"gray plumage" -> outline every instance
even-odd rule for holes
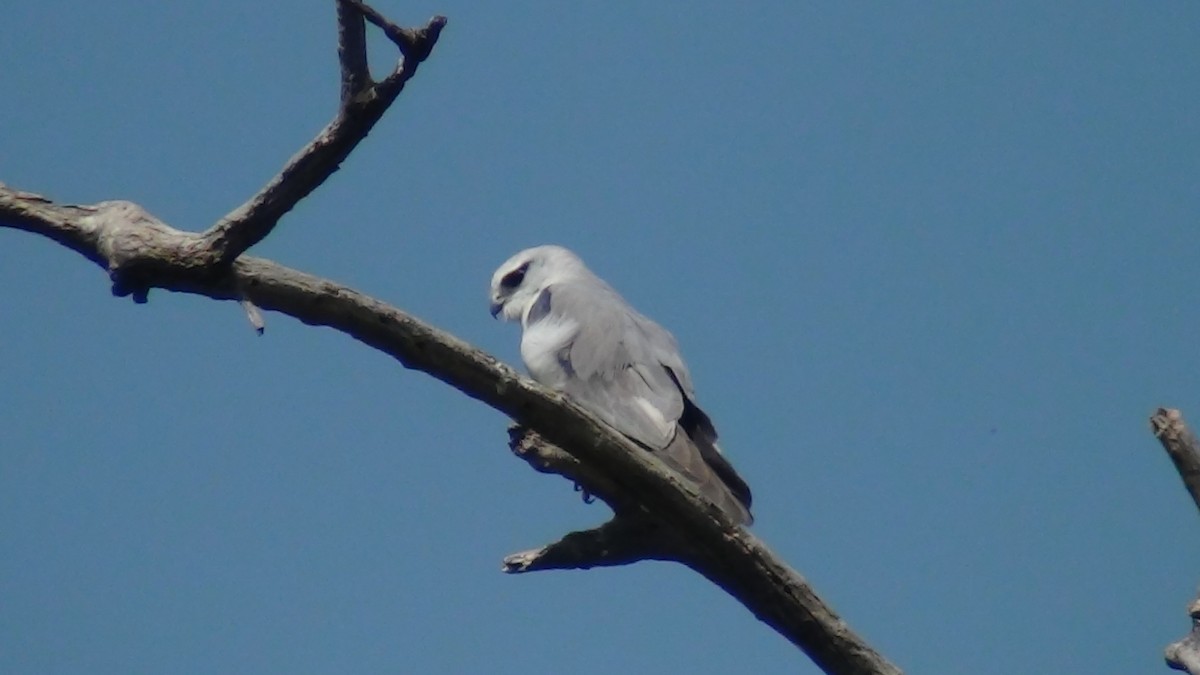
[[[751,524],[751,491],[717,447],[717,435],[708,416],[696,405],[692,382],[673,335],[629,305],[613,288],[590,271],[575,254],[563,247],[548,245],[520,251],[494,273],[491,286],[492,315],[522,323],[521,356],[535,381],[563,392],[608,424],[656,454],[667,465],[698,486],[701,492],[738,523]]]

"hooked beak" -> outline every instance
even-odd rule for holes
[[[497,318],[501,311],[503,307],[502,303],[494,301],[490,302],[490,313],[493,319]]]

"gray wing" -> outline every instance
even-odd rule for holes
[[[540,313],[570,320],[579,326],[570,344],[560,354],[560,364],[567,374],[563,391],[605,422],[655,452],[669,466],[697,484],[703,493],[739,522],[749,523],[750,490],[716,446],[717,433],[707,415],[694,404],[692,382],[673,335],[635,310],[605,283],[573,283],[551,285],[535,303]]]

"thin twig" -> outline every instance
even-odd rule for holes
[[[247,318],[257,335],[263,335],[265,331],[265,322],[261,312],[249,299],[243,298],[240,303],[247,316]]]

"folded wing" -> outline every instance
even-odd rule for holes
[[[526,336],[536,338],[539,324],[546,335],[551,327],[570,326],[569,334],[560,330],[562,343],[555,346],[552,359],[542,359],[536,369],[523,343],[522,353],[535,378],[559,388],[605,422],[651,450],[670,467],[697,485],[703,494],[739,523],[752,523],[750,490],[716,445],[717,434],[706,414],[695,404],[691,380],[672,334],[637,312],[601,280],[594,283],[563,283],[549,286],[535,302],[526,323]]]

